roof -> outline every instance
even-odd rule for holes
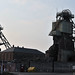
[[[12,47],[8,49],[1,52],[20,52],[27,53],[40,54],[44,54],[44,53],[36,49],[25,48],[17,47]]]

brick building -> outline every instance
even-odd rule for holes
[[[21,47],[23,48],[19,47],[12,47],[8,49],[0,52],[0,60],[7,61],[18,61],[31,60],[39,59],[40,57],[40,59],[44,58],[44,53],[40,52],[40,51],[35,49],[25,48]]]

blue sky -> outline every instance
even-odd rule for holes
[[[74,15],[75,13],[75,0],[0,0],[0,23],[4,28],[3,32],[6,37],[12,46],[13,45],[22,47],[23,46],[27,48],[33,48],[38,49],[43,52],[45,52],[52,44],[52,37],[48,36],[48,35],[51,30],[52,24],[51,26],[52,21],[55,21],[56,13],[58,11],[62,11],[64,9],[70,9],[73,13]],[[2,49],[4,49],[3,46]]]

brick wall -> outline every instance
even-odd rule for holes
[[[1,54],[1,60],[8,61],[14,60],[13,59],[13,52],[1,52],[0,56]]]

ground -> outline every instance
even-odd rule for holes
[[[19,75],[75,75],[75,73],[27,73],[17,72],[13,72],[14,74]]]

